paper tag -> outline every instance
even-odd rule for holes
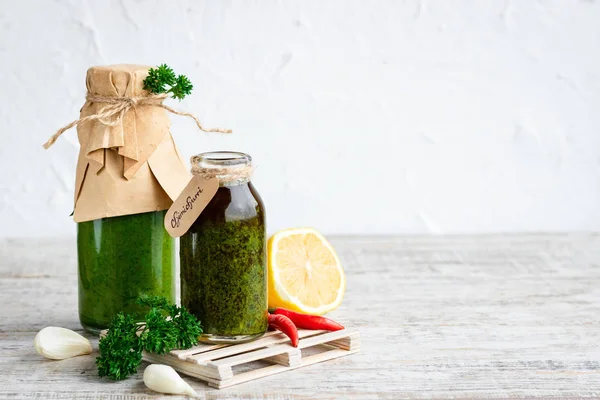
[[[166,213],[164,221],[165,228],[171,237],[179,237],[186,233],[216,193],[219,187],[219,180],[215,177],[207,179],[200,175],[194,175],[193,177]]]

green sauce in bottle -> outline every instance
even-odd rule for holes
[[[268,326],[266,258],[266,233],[264,204],[252,184],[246,179],[228,180],[226,170],[235,175],[236,166],[241,168],[250,164],[250,156],[240,153],[216,153],[197,155],[192,161],[202,164],[204,169],[211,166],[221,169],[223,173],[220,177],[221,184],[216,194],[180,241],[181,277],[182,304],[198,317],[203,326],[204,334],[200,340],[218,343],[234,343],[252,340],[264,334]]]
[[[175,302],[175,239],[169,236],[163,225],[165,210],[145,213],[107,218],[78,223],[77,237],[79,281],[79,315],[81,324],[86,330],[96,333],[107,328],[113,316],[121,311],[134,314],[139,321],[143,320],[144,312],[135,302],[140,293],[165,296],[171,302]]]

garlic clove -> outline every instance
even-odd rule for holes
[[[46,327],[37,334],[34,340],[34,346],[38,354],[50,359],[56,360],[60,360],[86,354],[92,353],[92,346],[88,339],[71,330],[59,327]]]
[[[143,377],[143,381],[148,388],[157,392],[168,394],[184,394],[193,397],[198,397],[197,393],[185,382],[173,368],[167,365],[157,364],[151,364],[144,370]]]

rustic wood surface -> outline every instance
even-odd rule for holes
[[[361,353],[218,391],[190,378],[185,378],[205,399],[348,399],[449,398],[571,398],[600,397],[600,234],[529,234],[520,235],[353,238],[332,238],[348,274],[347,294],[342,306],[331,315],[349,327],[361,331]],[[76,254],[73,240],[30,240],[0,240],[0,398],[22,398],[135,399],[160,397],[143,386],[140,373],[125,381],[115,383],[98,379],[94,363],[95,354],[62,361],[43,360],[34,350],[32,342],[37,330],[50,325],[80,330],[77,314]]]

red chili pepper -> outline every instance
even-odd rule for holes
[[[272,313],[276,315],[282,315],[288,317],[295,325],[298,328],[313,330],[324,330],[335,331],[344,329],[344,326],[330,319],[320,316],[299,313],[282,308],[276,308]]]
[[[298,342],[299,342],[297,329],[293,322],[287,317],[283,315],[278,315],[268,314],[268,321],[269,327],[280,331],[289,337],[293,346],[298,348]]]

